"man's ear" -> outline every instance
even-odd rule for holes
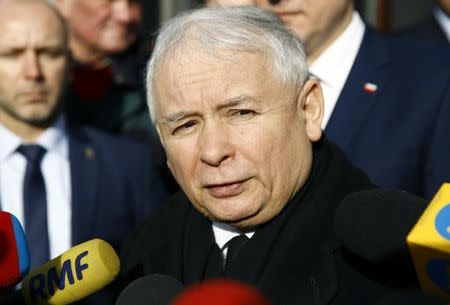
[[[300,111],[303,113],[305,122],[305,129],[309,139],[313,142],[317,141],[321,138],[322,132],[321,126],[323,117],[324,108],[324,104],[322,90],[320,84],[317,80],[308,80],[304,85],[301,92],[299,96],[298,107],[301,107]]]

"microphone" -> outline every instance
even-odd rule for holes
[[[196,284],[189,287],[176,297],[169,305],[205,305],[209,304],[220,305],[269,305],[271,304],[256,288],[244,283],[232,280],[218,279],[214,280],[211,280]]]
[[[407,291],[394,293],[383,297],[375,304],[377,305],[397,305],[401,304],[416,305],[445,305],[444,301],[437,298],[432,298],[416,291]]]
[[[408,193],[396,190],[373,189],[352,193],[345,197],[336,210],[334,220],[334,226],[337,237],[342,243],[345,249],[368,262],[375,265],[406,263],[411,263],[408,267],[413,268],[410,256],[406,242],[406,237],[427,206],[427,202],[421,198]]]
[[[433,198],[429,205],[407,237],[407,242],[410,250],[421,287],[424,292],[450,300],[450,183],[444,183]]]
[[[345,249],[365,261],[375,265],[378,273],[387,267],[389,271],[389,278],[403,276],[401,284],[417,278],[423,292],[449,300],[450,297],[450,184],[445,183],[428,205],[423,199],[404,192],[391,190],[372,190],[353,193],[346,197],[337,209],[334,221],[336,235],[341,241]]]
[[[101,289],[113,281],[119,272],[120,266],[119,258],[111,245],[100,239],[94,239],[78,245],[72,248],[38,268],[30,272],[25,278],[22,283],[22,290],[11,296],[5,300],[0,300],[0,304],[55,305],[63,305],[72,303],[82,299]]]
[[[30,260],[27,242],[24,232],[20,223],[14,215],[4,211],[0,211],[0,291],[13,287],[21,281],[23,277],[28,274],[30,267]]]
[[[115,304],[116,305],[168,305],[171,299],[184,289],[183,285],[177,280],[167,275],[157,274],[151,274],[138,279],[129,284],[120,294]]]

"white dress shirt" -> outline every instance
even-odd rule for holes
[[[38,144],[44,147],[47,151],[44,156],[41,165],[41,169],[46,186],[47,202],[47,215],[50,249],[50,254],[52,258],[59,255],[71,247],[71,188],[68,143],[64,117],[60,117],[53,126],[48,129],[38,138],[34,144]],[[25,226],[24,222],[23,207],[23,185],[27,161],[21,153],[17,152],[17,148],[22,144],[30,144],[25,142],[7,128],[0,124],[0,201],[1,209],[11,213],[16,216],[23,226]]]
[[[450,42],[450,17],[443,12],[441,8],[437,7],[433,10],[433,14],[436,19],[437,23],[439,24],[446,36],[449,42]]]
[[[224,258],[226,258],[228,248],[224,247],[226,243],[234,237],[242,234],[243,233],[229,225],[222,223],[217,222],[213,222],[212,225],[213,232],[215,237],[216,244],[218,245],[222,252]],[[254,232],[255,231],[249,231],[251,232],[246,232],[245,234],[249,239],[253,236]]]
[[[351,23],[341,34],[309,67],[310,73],[320,81],[322,87],[324,99],[324,116],[322,124],[324,130],[330,118],[340,94],[347,79],[361,45],[365,29],[365,25],[357,12],[354,12]]]

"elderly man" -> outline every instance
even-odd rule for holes
[[[0,208],[16,215],[25,228],[31,255],[31,268],[35,268],[77,244],[96,237],[103,238],[117,248],[125,236],[157,203],[165,198],[166,193],[152,158],[153,152],[147,145],[105,134],[96,130],[69,123],[61,113],[62,98],[68,67],[67,37],[63,20],[56,11],[43,0],[13,0],[0,3],[0,93]]]
[[[325,108],[322,126],[327,137],[339,145],[353,163],[366,171],[373,182],[381,186],[402,189],[426,198],[431,198],[443,182],[450,181],[450,164],[447,160],[450,150],[450,120],[450,60],[447,50],[382,35],[363,22],[354,7],[354,0],[247,0],[245,4],[251,4],[273,11],[304,43],[311,73],[320,81],[323,91]],[[234,0],[208,0],[207,4],[236,5]]]
[[[206,8],[175,17],[160,32],[149,66],[147,78],[149,108],[167,155],[168,165],[183,190],[143,224],[124,246],[121,260],[123,278],[129,281],[144,274],[159,273],[171,275],[187,285],[210,278],[225,276],[255,285],[275,304],[369,304],[389,289],[371,269],[358,269],[350,257],[345,256],[333,233],[332,219],[336,206],[350,192],[373,187],[366,175],[350,164],[342,152],[322,136],[323,99],[319,82],[309,78],[306,59],[300,42],[274,15],[251,7],[228,9]]]
[[[66,99],[68,118],[76,122],[96,127],[113,133],[128,134],[142,138],[148,138],[152,133],[151,123],[148,117],[145,99],[145,92],[142,79],[142,72],[145,61],[142,48],[138,42],[138,37],[142,14],[140,0],[55,0],[57,7],[67,22],[69,34],[69,44],[74,63],[71,72],[71,80]]]

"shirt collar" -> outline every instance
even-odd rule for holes
[[[224,223],[214,222],[213,221],[212,226],[215,238],[215,240],[220,249],[224,247],[226,243],[234,237],[242,234],[243,233],[233,227]],[[254,231],[249,231],[251,232],[246,232],[245,235],[249,238],[253,237]]]
[[[310,65],[310,70],[311,74],[327,85],[333,87],[339,87],[339,82],[345,82],[360,46],[364,35],[365,26],[360,16],[357,12],[353,12],[351,23],[331,45]]]
[[[64,159],[68,160],[68,142],[65,116],[60,116],[54,123],[52,126],[45,130],[43,134],[39,136],[35,142],[43,147],[49,152],[53,152],[55,153]],[[17,149],[20,144],[24,143],[24,141],[10,130],[1,124],[0,125],[0,143],[3,143],[0,146],[0,162],[11,156]]]
[[[448,40],[450,41],[450,17],[444,12],[442,10],[438,5],[433,11],[433,14],[438,24],[440,25]]]

